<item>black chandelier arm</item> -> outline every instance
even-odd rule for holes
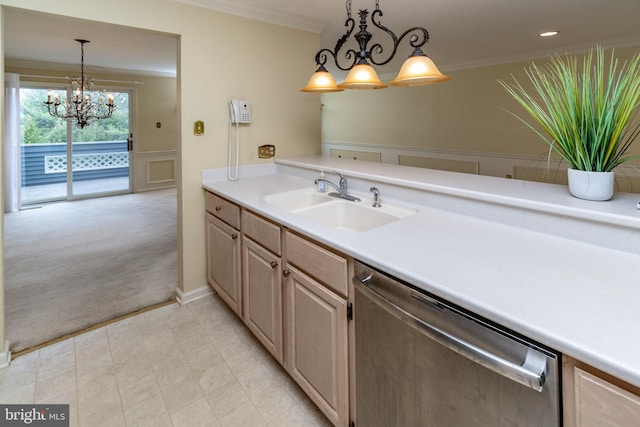
[[[350,13],[344,24],[347,29],[340,39],[338,39],[333,50],[326,48],[324,48],[317,52],[315,57],[316,65],[323,66],[328,62],[328,56],[331,56],[336,66],[343,71],[347,71],[353,67],[357,60],[356,53],[353,49],[349,49],[344,56],[349,62],[346,66],[342,66],[339,62],[338,57],[340,51],[351,35],[355,27],[355,20],[351,18]]]
[[[380,9],[375,9],[371,16],[371,20],[374,25],[389,35],[393,41],[393,49],[389,57],[381,61],[375,59],[374,54],[381,54],[384,50],[380,43],[373,44],[367,54],[371,62],[376,65],[384,65],[390,62],[395,57],[398,47],[402,41],[407,35],[412,34],[409,40],[409,44],[415,49],[418,49],[426,44],[429,40],[429,32],[423,27],[411,27],[405,31],[398,37],[389,29],[380,22],[379,17],[384,15]],[[418,34],[413,33],[418,31]]]
[[[52,101],[48,101],[44,103],[46,104],[48,109],[48,113],[52,116],[57,117],[59,117],[58,110],[58,106],[61,104]],[[52,104],[54,107],[53,112],[52,109]]]
[[[389,29],[380,22],[379,17],[383,16],[383,11],[377,8],[372,12],[371,17],[371,22],[378,28],[382,30],[386,33],[393,39],[394,45],[398,44],[398,39],[394,32]]]
[[[337,41],[333,52],[337,55],[341,48],[346,43],[353,32],[355,25],[355,21],[350,15],[345,22],[344,26],[347,27],[345,34]]]
[[[316,64],[322,67],[327,63],[329,55],[331,56],[337,68],[341,70],[346,71],[350,70],[355,64],[357,60],[356,52],[352,49],[349,49],[344,55],[346,59],[350,61],[346,66],[341,65],[338,60],[337,51],[333,51],[325,47],[316,53]]]

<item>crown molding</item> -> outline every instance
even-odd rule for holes
[[[640,36],[634,36],[632,37],[614,39],[592,43],[588,43],[547,50],[534,51],[478,60],[439,65],[440,70],[451,71],[478,68],[503,64],[525,62],[542,59],[548,59],[550,55],[558,54],[563,55],[568,54],[572,55],[586,52],[598,44],[606,49],[617,48],[631,47],[640,45]]]
[[[325,25],[317,22],[308,20],[296,15],[272,10],[255,6],[251,6],[224,0],[173,0],[178,2],[208,9],[257,20],[301,30],[320,34],[325,29]]]
[[[26,60],[11,58],[5,58],[5,67],[28,68],[69,72],[72,75],[79,75],[78,64],[68,64],[49,62]],[[165,72],[149,70],[140,70],[124,69],[107,67],[85,66],[85,74],[91,75],[92,74],[105,74],[128,75],[136,75],[153,77],[176,78],[177,76],[176,72]]]

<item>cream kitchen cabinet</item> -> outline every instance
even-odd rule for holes
[[[601,372],[585,364],[565,356],[563,360],[563,415],[565,427],[603,427],[607,426],[624,427],[634,427],[640,425],[640,389],[616,378]]]
[[[349,422],[349,341],[348,314],[350,306],[348,299],[348,280],[349,264],[346,258],[336,254],[287,230],[285,237],[287,264],[284,271],[286,295],[285,299],[286,311],[286,346],[285,367],[292,377],[316,404],[335,426],[347,426]]]
[[[282,317],[282,298],[281,233],[280,227],[244,209],[242,213],[243,247],[242,252],[243,278],[243,303],[244,309],[243,320],[247,326],[279,363],[283,364]]]
[[[207,192],[207,272],[209,282],[224,301],[239,315],[250,330],[335,426],[348,426],[353,407],[355,382],[351,378],[353,359],[350,349],[353,345],[353,325],[349,323],[351,278],[353,271],[352,260],[288,230],[247,209]]]
[[[225,302],[240,316],[242,315],[241,262],[241,236],[239,231],[240,223],[240,208],[236,205],[211,193],[207,192],[205,197],[207,210],[206,219],[207,277],[209,283]]]

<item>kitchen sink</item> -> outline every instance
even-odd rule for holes
[[[357,194],[356,195],[362,198],[362,202],[354,202],[329,196],[325,193],[318,192],[313,188],[293,191],[265,196],[264,200],[298,215],[303,218],[344,231],[359,232],[367,231],[415,214],[419,210],[408,207],[382,201],[382,206],[378,208],[371,207],[372,202]]]
[[[343,200],[336,200],[332,202],[301,210],[296,213],[302,217],[328,226],[347,231],[363,232],[390,223],[417,212],[418,211],[409,212],[404,216],[393,215],[382,210],[384,208],[375,208],[361,204],[363,202],[354,202]]]
[[[334,198],[325,193],[320,193],[314,188],[306,188],[302,190],[296,190],[264,196],[263,199],[267,202],[278,206],[289,211],[295,211],[300,209],[335,200]]]

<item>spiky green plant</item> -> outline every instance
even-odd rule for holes
[[[640,97],[640,52],[636,53],[631,60],[620,65],[612,52],[609,64],[605,65],[605,55],[602,47],[598,47],[585,54],[581,68],[577,57],[554,55],[546,65],[539,66],[534,63],[524,70],[534,88],[530,93],[513,77],[513,83],[499,82],[537,123],[538,127],[515,114],[511,113],[541,137],[549,146],[549,161],[553,151],[561,156],[572,168],[587,171],[609,172],[617,166],[640,156],[626,153],[640,132],[640,123],[634,120]]]

